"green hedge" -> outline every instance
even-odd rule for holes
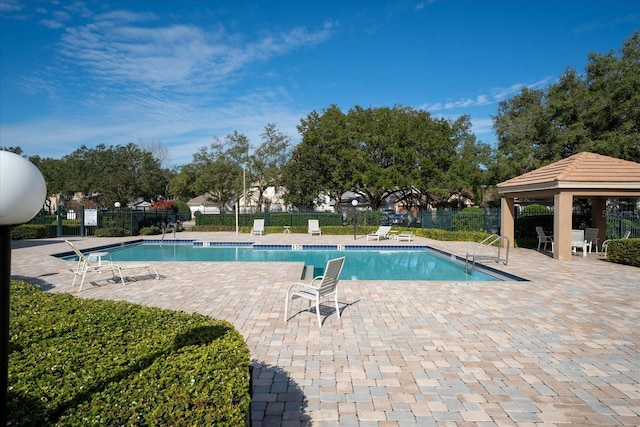
[[[485,223],[485,210],[475,207],[470,207],[458,212],[454,212],[452,216],[452,230],[463,231],[484,231]]]
[[[410,229],[417,236],[443,241],[461,241],[480,242],[491,235],[489,233],[482,231],[466,231],[462,230],[458,231],[450,231],[439,229]]]
[[[24,282],[12,282],[11,291],[8,422],[12,425],[82,426],[105,425],[239,426],[246,423],[250,404],[249,377],[250,355],[243,338],[230,323],[195,314],[189,314],[126,303],[79,298],[68,294],[46,293]]]
[[[285,225],[295,227],[304,227],[304,232],[307,232],[308,222],[309,219],[318,219],[321,227],[328,226],[342,226],[342,214],[338,213],[315,212],[311,213],[301,212],[294,212],[290,213],[284,212],[278,212],[274,213],[268,212],[268,226],[284,227]],[[258,218],[264,217],[261,215],[256,217]],[[250,222],[253,223],[253,217]]]
[[[416,228],[402,227],[392,227],[399,232],[406,231],[412,231],[416,236],[445,241],[466,241],[479,242],[491,235],[483,231],[450,231],[439,229]],[[354,230],[352,226],[321,226],[322,235],[353,235]],[[222,231],[235,231],[235,226],[194,226],[191,231],[207,232]],[[376,231],[379,226],[365,226],[357,225],[357,235],[362,236]],[[308,232],[306,223],[304,226],[294,226],[290,227],[291,233],[304,234]],[[278,226],[273,227],[265,227],[265,234],[283,233],[284,227]],[[250,233],[252,227],[240,227],[240,233]]]
[[[158,235],[162,233],[162,231],[160,227],[156,226],[148,226],[150,227],[145,227],[140,229],[139,232],[140,235]]]
[[[342,226],[342,214],[338,213],[326,213],[322,212],[306,213],[282,213],[278,212],[274,213],[243,214],[239,215],[239,221],[241,226],[252,226],[254,219],[269,219],[264,222],[270,226],[282,227],[286,225],[296,227],[296,226],[307,227],[309,219],[318,219],[321,227],[327,225]],[[196,226],[212,226],[231,227],[235,230],[236,219],[235,214],[232,212],[223,214],[206,214],[196,213]]]
[[[640,238],[634,238],[630,239],[616,239],[609,242],[607,246],[607,259],[612,262],[640,267]]]
[[[47,236],[46,226],[38,224],[24,224],[12,228],[11,231],[13,240],[32,239],[37,239],[46,238]]]
[[[95,230],[95,237],[123,237],[129,235],[129,231],[121,227],[108,227],[106,228],[99,228]]]

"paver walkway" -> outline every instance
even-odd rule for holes
[[[417,426],[640,425],[640,269],[608,263],[596,254],[561,262],[531,249],[512,249],[508,266],[499,268],[531,281],[488,282],[342,281],[339,298],[344,307],[340,321],[328,304],[321,309],[326,321],[319,329],[314,313],[302,312],[285,323],[283,317],[285,288],[299,277],[299,263],[156,263],[162,279],[142,279],[125,285],[102,282],[86,285],[80,293],[69,288],[72,278],[66,262],[49,255],[69,250],[61,238],[41,241],[15,242],[12,254],[12,278],[37,283],[50,292],[72,292],[81,297],[120,300],[208,315],[228,320],[244,335],[254,361],[253,426]],[[353,236],[320,236],[268,234],[260,237],[227,233],[183,233],[177,237],[217,241],[257,241],[279,243],[353,243]],[[417,239],[413,243],[430,246],[463,256],[471,244]],[[81,250],[124,239],[74,238]],[[368,244],[362,235],[356,243]],[[382,244],[397,244],[384,239]]]

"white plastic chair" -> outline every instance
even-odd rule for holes
[[[584,239],[587,241],[589,253],[591,253],[593,248],[595,247],[595,252],[598,253],[598,242],[599,238],[598,236],[599,232],[599,228],[586,228],[584,236]]]
[[[321,229],[319,225],[319,220],[315,219],[311,219],[309,220],[308,221],[308,234],[311,235],[321,235]]]
[[[543,226],[537,226],[535,227],[538,238],[538,246],[537,250],[540,251],[541,244],[545,243],[544,244],[544,249],[546,252],[547,243],[551,243],[551,251],[554,252],[554,245],[553,236],[547,236],[544,231],[542,227]]]
[[[412,241],[413,236],[413,232],[409,231],[404,231],[406,232],[399,233],[396,238],[397,238],[398,241],[408,241],[408,242]]]
[[[289,320],[288,312],[289,306],[289,300],[301,298],[307,299],[310,307],[311,301],[315,301],[315,308],[319,327],[322,326],[320,311],[320,300],[327,297],[333,296],[334,298],[337,316],[340,318],[340,312],[337,293],[340,274],[344,265],[345,257],[341,257],[328,261],[325,268],[324,275],[315,277],[310,284],[300,283],[293,283],[287,290],[285,302],[285,311],[284,318],[285,322]]]
[[[367,235],[367,241],[370,240],[377,240],[384,239],[388,238],[388,235],[391,230],[392,226],[380,226],[375,232]]]
[[[571,239],[571,243],[572,253],[577,253],[577,248],[581,248],[583,253],[583,257],[587,257],[587,250],[588,244],[585,238],[585,234],[584,230],[572,230]]]
[[[264,235],[265,233],[264,223],[264,219],[254,219],[254,222],[253,227],[251,231],[251,235]]]
[[[99,273],[106,272],[110,272],[115,280],[118,277],[124,286],[125,283],[122,270],[129,269],[147,269],[150,275],[155,275],[156,279],[160,279],[156,269],[153,265],[144,263],[134,263],[116,264],[110,261],[105,260],[95,263],[85,256],[74,244],[67,240],[64,241],[71,247],[78,257],[78,262],[75,268],[70,271],[75,275],[71,287],[75,286],[76,279],[81,276],[81,282],[78,290],[81,291],[85,278],[87,273],[92,272]]]

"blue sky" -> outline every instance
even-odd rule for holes
[[[400,105],[426,110],[436,117],[456,118],[469,114],[477,140],[495,144],[491,116],[497,113],[498,102],[519,92],[522,87],[544,88],[555,81],[569,66],[583,72],[590,52],[618,52],[624,40],[640,27],[640,2],[631,0],[533,1],[430,0],[406,1],[169,1],[64,1],[0,0],[0,146],[20,146],[26,155],[60,158],[82,146],[123,145],[130,143],[160,143],[169,152],[164,166],[186,165],[198,149],[234,131],[245,134],[256,147],[266,124],[273,123],[296,143],[301,140],[296,128],[301,118],[335,104],[346,112],[355,105],[367,108]]]

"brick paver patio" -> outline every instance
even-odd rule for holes
[[[72,292],[80,297],[119,300],[208,315],[232,322],[245,338],[253,357],[254,377],[253,426],[415,426],[640,425],[640,269],[608,263],[597,254],[560,261],[530,249],[511,249],[509,264],[498,268],[531,281],[486,282],[342,281],[338,298],[344,307],[339,320],[330,304],[323,305],[324,327],[318,328],[315,313],[303,312],[283,322],[285,288],[300,277],[300,263],[155,263],[162,279],[139,278],[124,285],[103,281],[85,285],[81,293],[72,289],[68,263],[49,255],[69,250],[63,239],[15,242],[12,254],[12,278],[40,284],[48,292]],[[312,243],[352,244],[354,236],[319,236],[272,234],[260,237],[230,233],[183,233],[178,238],[218,241],[254,241],[297,244]],[[472,244],[418,239],[410,244],[428,245],[462,256]],[[85,249],[125,239],[72,238],[78,248]],[[379,244],[358,236],[358,244]],[[383,244],[398,244],[384,239]]]

